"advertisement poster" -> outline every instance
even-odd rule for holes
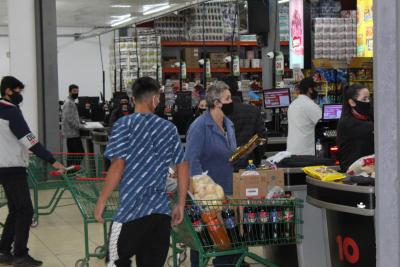
[[[289,42],[290,52],[290,69],[304,69],[304,29],[303,6],[303,0],[291,0],[289,3],[289,18],[290,38]]]
[[[373,0],[357,0],[357,57],[373,57]]]

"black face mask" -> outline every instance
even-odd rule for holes
[[[198,111],[199,116],[200,115],[204,113],[207,109],[205,109],[199,108]]]
[[[14,104],[14,105],[18,105],[23,101],[23,97],[20,93],[14,92],[13,93],[10,97],[10,102]]]
[[[318,92],[314,89],[313,89],[310,95],[311,99],[313,100],[317,99],[318,95]]]
[[[71,94],[71,98],[75,100],[78,98],[78,94]]]
[[[367,102],[363,102],[355,100],[354,100],[356,104],[355,108],[354,106],[355,111],[361,115],[367,116],[371,116],[373,113],[372,107],[371,103]]]
[[[223,104],[222,109],[223,113],[228,116],[232,114],[234,109],[233,102],[227,104]]]

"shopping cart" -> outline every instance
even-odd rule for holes
[[[302,233],[302,210],[303,204],[302,200],[291,198],[275,198],[273,199],[232,199],[227,202],[219,200],[186,200],[184,221],[172,229],[173,266],[178,267],[180,262],[178,256],[183,251],[176,245],[182,243],[199,252],[199,267],[205,267],[212,257],[232,255],[238,255],[236,267],[240,266],[246,256],[265,266],[277,267],[269,260],[261,257],[249,251],[249,247],[270,245],[274,246],[300,243],[303,238]]]
[[[35,155],[31,155],[29,165],[27,170],[30,187],[33,191],[33,196],[34,216],[32,226],[37,226],[39,222],[39,216],[52,214],[62,198],[67,188],[65,181],[60,177],[54,177],[48,174],[54,169],[50,165]],[[95,177],[101,177],[104,170],[104,167],[102,157],[94,154],[82,153],[54,153],[53,155],[55,159],[66,166],[70,163],[74,163],[77,165],[81,165],[83,170],[90,176]],[[39,205],[39,190],[53,190],[50,200],[45,205]],[[73,198],[66,198],[71,200]]]
[[[106,222],[103,225],[104,244],[97,247],[91,254],[89,246],[89,237],[88,224],[97,222],[94,216],[94,211],[96,203],[104,184],[105,178],[92,177],[86,173],[84,169],[76,172],[69,172],[61,174],[53,171],[52,175],[58,175],[64,179],[81,214],[83,219],[84,231],[84,246],[85,254],[84,258],[77,260],[75,266],[78,267],[85,267],[89,266],[89,261],[92,256],[100,259],[105,257],[107,253],[108,225],[112,220],[112,218],[118,207],[119,199],[119,193],[117,189],[112,193],[107,202],[103,217]]]
[[[7,198],[6,198],[3,186],[0,185],[0,208],[1,208],[7,205]],[[4,225],[1,221],[0,223],[0,227],[3,227]]]

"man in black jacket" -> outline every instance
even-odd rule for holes
[[[230,89],[232,96],[233,101],[232,106],[229,111],[227,115],[232,121],[234,124],[237,143],[238,146],[241,146],[245,144],[250,140],[253,135],[257,134],[261,137],[267,139],[267,133],[265,125],[262,119],[260,110],[256,107],[252,105],[248,104],[241,103],[241,99],[238,90],[238,84],[236,78],[231,76],[228,76],[221,79],[225,82]],[[242,168],[246,167],[249,159],[252,159],[256,165],[260,164],[261,160],[264,157],[265,149],[261,146],[255,149],[249,156],[235,163],[235,169]]]
[[[0,265],[5,264],[13,264],[14,267],[28,267],[41,266],[42,262],[34,259],[29,255],[27,246],[30,228],[34,212],[30,196],[27,179],[26,169],[29,163],[29,155],[28,150],[47,162],[57,169],[62,169],[65,167],[56,161],[52,155],[40,144],[38,140],[29,128],[18,105],[22,102],[23,98],[20,92],[24,89],[24,85],[17,79],[11,76],[6,76],[1,81],[0,87],[1,91],[0,108],[0,183],[3,187],[7,199],[8,205],[9,213],[5,222],[0,242]],[[11,254],[12,243],[14,255]]]

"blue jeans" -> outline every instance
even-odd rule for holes
[[[232,255],[215,257],[215,260],[214,258],[213,263],[214,267],[234,267],[241,255],[235,254],[237,255]],[[191,267],[199,267],[199,253],[195,250],[190,250],[190,253]]]

